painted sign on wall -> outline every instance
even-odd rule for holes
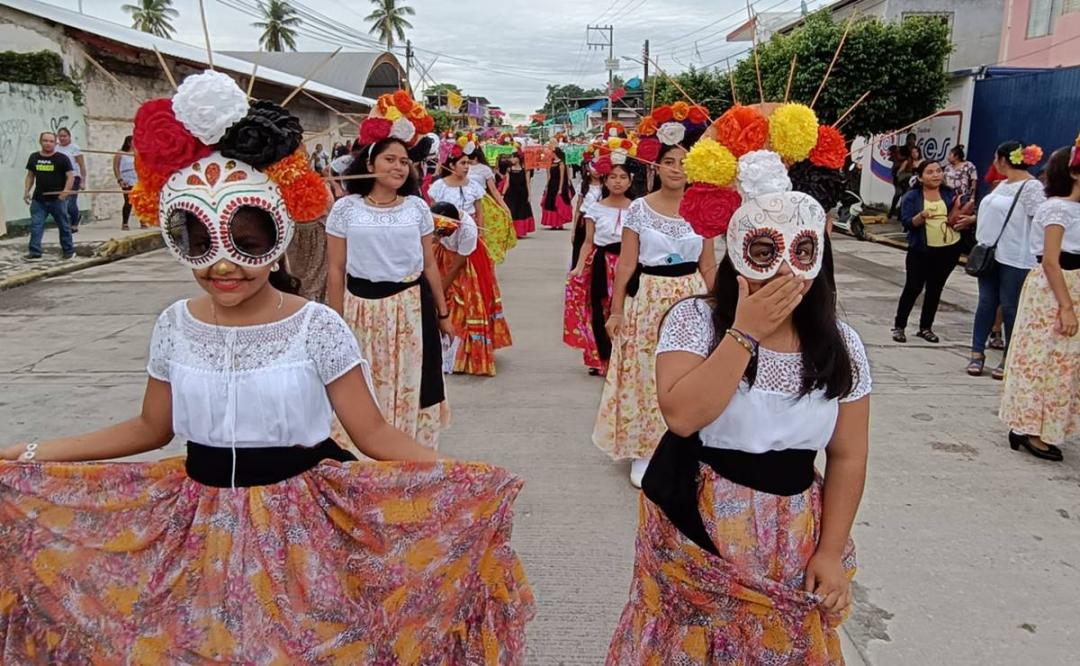
[[[860,147],[858,142],[853,143],[852,150],[855,155],[862,153],[861,161],[863,174],[860,195],[865,202],[890,204],[893,196],[892,164],[889,158],[889,148],[894,145],[903,146],[909,133],[915,134],[916,144],[921,150],[924,159],[945,163],[949,151],[960,142],[964,114],[960,111],[947,111],[917,125],[909,131],[897,134],[875,137],[869,146],[864,148]]]

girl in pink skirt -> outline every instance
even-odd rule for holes
[[[541,224],[551,229],[562,230],[565,225],[572,221],[573,215],[572,203],[575,192],[565,161],[565,155],[561,148],[554,148],[555,159],[548,171],[548,181],[542,202],[542,211]]]

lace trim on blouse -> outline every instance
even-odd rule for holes
[[[625,217],[624,227],[632,230],[640,235],[645,228],[651,229],[671,238],[678,239],[696,235],[693,229],[687,221],[681,218],[675,218],[662,215],[653,210],[643,198],[634,200],[631,204]]]
[[[422,236],[433,233],[434,225],[430,211],[422,199],[412,196],[405,197],[400,205],[384,208],[371,206],[359,195],[349,195],[336,202],[326,220],[326,232],[331,235],[346,238],[349,227],[387,227],[416,226],[420,228]]]

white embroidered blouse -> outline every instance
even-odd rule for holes
[[[624,220],[628,214],[628,210],[607,206],[597,202],[590,203],[583,207],[583,214],[585,218],[593,221],[594,225],[593,243],[597,246],[605,246],[621,242],[623,225]]]
[[[325,387],[357,366],[361,366],[371,391],[370,375],[367,363],[362,357],[355,337],[341,317],[325,305],[309,302],[296,313],[280,321],[262,325],[238,327],[217,326],[196,320],[190,313],[187,299],[174,303],[159,316],[152,335],[147,370],[151,377],[170,384],[174,434],[186,440],[214,447],[235,448],[289,446],[315,446],[330,437],[333,412]]]
[[[492,169],[486,165],[477,163],[470,165],[468,173],[468,179],[478,186],[483,192],[487,192],[487,185],[488,181],[494,179],[494,173]]]
[[[694,232],[690,224],[683,219],[664,216],[653,210],[646,202],[644,197],[633,201],[624,220],[624,227],[639,235],[639,263],[645,266],[659,266],[684,263],[695,263],[699,261],[703,246],[703,237]]]
[[[444,179],[439,179],[432,182],[428,191],[428,195],[432,202],[445,202],[455,205],[462,214],[474,215],[476,210],[476,202],[482,199],[485,195],[484,189],[470,180],[461,186],[452,186],[447,184]]]
[[[1047,226],[1062,226],[1065,232],[1062,241],[1062,251],[1074,254],[1080,254],[1080,203],[1065,199],[1057,198],[1050,198],[1037,209],[1033,224],[1034,228],[1032,232],[1031,243],[1032,255],[1037,256],[1043,255],[1045,239],[1045,230]]]
[[[829,444],[836,426],[840,403],[855,401],[869,395],[873,386],[865,349],[857,333],[845,323],[840,323],[840,329],[851,360],[853,376],[852,393],[840,399],[826,400],[823,389],[800,398],[803,366],[800,353],[780,353],[759,347],[757,374],[752,388],[743,380],[722,414],[698,433],[705,446],[756,453],[792,449],[822,450]],[[711,307],[702,299],[689,299],[676,304],[669,312],[662,327],[656,353],[683,351],[707,358],[713,349],[714,332]]]
[[[446,237],[440,238],[440,242],[446,249],[462,256],[468,256],[475,252],[478,242],[478,228],[475,222],[471,216],[466,214],[459,223],[458,227],[453,233]]]
[[[347,240],[347,273],[352,276],[378,282],[404,282],[413,279],[423,271],[424,263],[422,237],[434,233],[434,223],[432,215],[425,202],[417,197],[407,196],[399,205],[387,208],[370,206],[360,195],[348,195],[335,203],[326,221],[326,234]]]

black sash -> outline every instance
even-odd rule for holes
[[[1060,254],[1059,262],[1062,269],[1067,271],[1080,270],[1080,254],[1063,251]],[[1039,255],[1037,259],[1040,264],[1043,260],[1043,256]]]
[[[422,359],[420,397],[420,405],[422,409],[441,403],[445,400],[445,390],[442,372],[442,348],[438,322],[438,315],[432,289],[424,276],[410,282],[376,282],[348,275],[347,280],[348,291],[356,297],[371,300],[379,300],[393,296],[415,286],[419,285],[421,291]]]
[[[603,304],[604,300],[609,297],[608,289],[607,268],[606,256],[611,253],[618,255],[621,251],[621,242],[603,246],[596,245],[590,278],[591,325],[597,345],[599,357],[604,361],[609,361],[611,354],[612,348],[610,339],[605,328],[606,319]]]
[[[314,447],[289,446],[279,447],[235,448],[235,487],[246,487],[271,485],[304,473],[314,468],[321,462],[328,459],[345,462],[358,460],[353,454],[339,447],[331,438]],[[208,446],[188,441],[185,466],[187,474],[191,479],[205,486],[228,488],[233,486],[233,449],[229,448]]]
[[[630,297],[635,297],[639,290],[641,274],[666,277],[680,277],[690,275],[698,270],[698,264],[695,262],[686,262],[682,263],[654,266],[644,266],[639,263],[627,286],[627,295]]]
[[[811,487],[815,477],[814,462],[817,452],[813,450],[795,449],[755,454],[739,451],[704,447],[697,433],[690,437],[680,437],[669,431],[663,437],[650,462],[642,482],[642,489],[647,498],[658,506],[683,535],[705,550],[715,555],[719,554],[704,525],[698,504],[699,487],[698,482],[699,462],[705,462],[719,475],[728,480],[764,493],[786,496],[798,495]]]

